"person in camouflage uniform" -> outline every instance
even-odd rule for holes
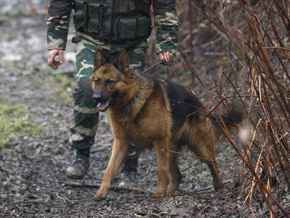
[[[71,12],[75,10],[74,21],[76,36],[73,37],[72,42],[76,44],[76,73],[77,87],[74,91],[73,95],[74,103],[74,124],[70,129],[69,145],[77,150],[76,151],[72,162],[66,171],[67,175],[72,178],[82,178],[86,173],[89,167],[89,160],[90,148],[94,143],[95,136],[98,125],[98,110],[95,103],[92,98],[93,94],[91,87],[90,76],[93,70],[93,59],[94,53],[97,49],[101,49],[107,62],[113,63],[120,49],[124,48],[127,52],[130,58],[130,67],[135,70],[140,72],[144,70],[145,60],[145,53],[148,46],[147,39],[151,32],[150,6],[153,6],[154,14],[154,20],[156,28],[156,50],[160,58],[168,62],[172,61],[176,52],[176,48],[178,36],[178,21],[175,6],[175,1],[167,0],[55,0],[51,0],[48,10],[47,26],[48,60],[48,65],[56,70],[63,61],[63,53],[66,47]],[[134,145],[130,145],[128,154],[125,160],[121,175],[124,183],[136,182],[137,163],[139,152]],[[59,60],[55,60],[56,56],[59,56]]]

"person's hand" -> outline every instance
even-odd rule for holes
[[[166,63],[171,63],[173,61],[174,57],[174,55],[172,53],[168,52],[162,52],[164,53],[159,53],[159,57],[161,61],[163,58]]]
[[[56,69],[62,64],[63,60],[63,50],[55,49],[51,49],[53,50],[49,50],[48,55],[47,62],[48,66],[53,67],[51,68]],[[59,58],[59,60],[54,59],[58,56]]]

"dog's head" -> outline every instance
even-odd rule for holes
[[[129,91],[131,87],[131,83],[130,81],[135,74],[129,69],[129,59],[128,55],[125,50],[121,50],[118,55],[116,59],[114,64],[107,64],[100,50],[97,50],[94,55],[94,65],[93,72],[91,76],[91,81],[92,89],[94,93],[93,98],[96,103],[99,110],[102,111],[106,111],[109,107],[113,105],[119,100],[119,105],[121,100],[121,99],[125,100],[124,97],[129,95]]]

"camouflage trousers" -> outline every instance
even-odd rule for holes
[[[101,49],[105,58],[108,63],[114,63],[115,60],[120,48],[124,48],[130,57],[130,66],[132,69],[141,71],[144,70],[145,60],[145,53],[148,46],[146,40],[128,44],[120,43],[106,44],[106,43],[92,38],[86,35],[78,34],[76,42],[76,73],[75,77],[77,82],[77,87],[74,91],[73,96],[74,104],[73,108],[74,112],[74,124],[70,129],[69,145],[76,149],[83,149],[90,148],[94,143],[97,130],[99,113],[95,103],[93,100],[93,92],[91,88],[91,84],[90,77],[93,70],[93,62],[94,53],[97,49]]]

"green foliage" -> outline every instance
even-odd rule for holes
[[[42,69],[42,71],[45,75],[45,80],[39,81],[42,83],[48,83],[50,86],[55,88],[55,91],[58,96],[59,96],[61,101],[66,104],[67,103],[71,103],[72,99],[71,98],[72,88],[76,86],[74,80],[70,78],[65,75],[60,73],[56,73],[55,70],[48,68],[44,69]]]
[[[17,133],[29,133],[37,134],[41,128],[41,127],[37,125],[32,123],[31,119],[27,116],[27,109],[28,108],[23,105],[17,105],[11,106],[3,104],[1,104],[0,107],[0,146],[3,148],[12,140],[17,138]]]
[[[206,163],[201,163],[196,166],[196,167],[198,171],[198,173],[201,173],[205,171],[208,167]]]
[[[236,155],[236,151],[231,147],[228,147],[226,151],[227,152],[227,156],[232,158]]]
[[[30,68],[23,63],[22,63],[18,61],[9,61],[8,63],[7,61],[7,66],[9,69],[22,70],[30,70]]]
[[[49,79],[50,79],[52,83],[57,83],[59,85],[58,92],[61,93],[66,92],[71,90],[71,88],[75,86],[75,84],[74,80],[70,79],[66,76],[61,74],[55,74],[51,75]]]

